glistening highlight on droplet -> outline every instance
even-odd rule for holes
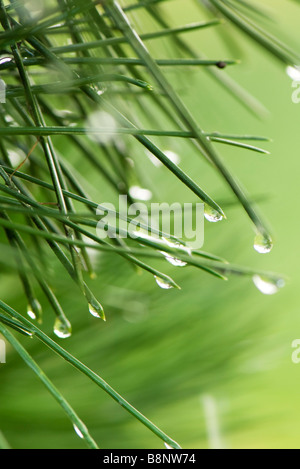
[[[170,150],[165,150],[167,151],[164,151],[165,156],[167,156],[174,164],[179,165],[180,163],[180,156],[176,153]]]
[[[168,253],[161,251],[161,252],[164,256],[167,261],[174,266],[179,267],[183,267],[187,265],[187,262],[186,262],[174,257]]]
[[[174,448],[168,444],[169,443],[164,442],[164,445],[166,448],[167,449],[173,450]]]
[[[117,124],[113,116],[108,113],[104,111],[97,111],[91,114],[90,114],[87,120],[86,125],[87,128],[91,128],[92,132],[88,134],[89,138],[94,141],[103,144],[107,144],[113,141],[115,142],[117,139],[116,134]]]
[[[79,437],[79,438],[84,439],[84,436],[80,430],[76,425],[75,423],[73,426],[74,430]]]
[[[89,311],[92,316],[98,319],[103,319],[105,322],[106,320],[106,319],[103,307],[102,306],[99,302],[94,301],[93,303],[89,303]]]
[[[295,65],[296,66],[289,66],[286,68],[286,72],[289,77],[293,80],[296,81],[300,81],[300,67]]]
[[[39,322],[43,321],[42,320],[42,308],[38,300],[36,299],[35,299],[30,302],[32,303],[28,305],[27,310],[27,314],[32,320],[36,320]]]
[[[224,217],[216,210],[209,206],[210,205],[205,204],[204,211],[204,215],[206,219],[210,222],[215,223],[220,221],[223,220]]]
[[[37,319],[35,314],[32,310],[31,306],[29,305],[28,304],[27,310],[27,314],[32,320],[36,320]]]
[[[284,287],[285,283],[284,279],[273,279],[263,276],[258,275],[254,275],[253,278],[253,282],[259,291],[266,295],[271,295],[276,294],[279,290],[279,289]]]
[[[56,336],[62,339],[65,339],[70,337],[72,333],[72,328],[71,323],[67,320],[62,320],[60,317],[56,318],[54,325],[54,332]]]
[[[147,201],[151,199],[152,197],[152,193],[150,190],[137,186],[133,186],[129,188],[129,193],[132,198],[138,200]]]
[[[257,234],[254,240],[254,249],[259,253],[264,254],[268,253],[272,250],[273,246],[273,242],[270,236],[266,234],[262,234],[260,233],[258,234]]]
[[[156,276],[154,277],[157,284],[160,288],[167,290],[174,288],[168,281],[160,277]]]

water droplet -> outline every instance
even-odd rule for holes
[[[98,86],[95,86],[95,90],[96,90],[98,96],[102,96],[107,90],[107,88],[102,86],[103,87]]]
[[[100,318],[100,316],[96,309],[91,305],[89,305],[89,311],[90,313],[93,317]]]
[[[16,123],[14,119],[11,115],[7,114],[4,116],[3,117],[6,123],[10,124],[14,123],[15,125]]]
[[[161,278],[161,277],[156,276],[154,277],[156,282],[159,287],[166,290],[171,289],[174,287],[166,280]]]
[[[268,253],[272,250],[273,246],[273,244],[272,240],[269,235],[259,233],[255,238],[254,243],[254,249],[259,253],[263,254]]]
[[[69,321],[65,319],[63,320],[60,318],[56,318],[54,326],[54,332],[56,336],[62,339],[68,338],[71,336],[72,332],[72,327]]]
[[[36,299],[34,299],[28,307],[27,309],[27,313],[30,318],[39,322],[41,322],[42,314],[42,308],[38,300]]]
[[[30,305],[28,305],[27,312],[27,314],[31,319],[36,320],[36,316],[34,312],[33,313],[32,309]]]
[[[92,316],[98,319],[103,319],[105,322],[106,320],[106,319],[103,307],[102,306],[97,300],[94,300],[92,304],[91,302],[89,305],[89,311]]]
[[[171,162],[172,162],[177,165],[180,164],[180,156],[176,153],[170,150],[165,150],[167,151],[164,151],[165,156],[167,156]]]
[[[150,190],[146,189],[137,186],[133,186],[129,189],[129,193],[131,197],[138,200],[147,201],[151,199],[152,197],[152,193]]]
[[[24,164],[25,164],[28,162],[25,163],[26,155],[25,153],[18,149],[18,151],[13,150],[9,149],[8,152],[8,154],[11,164],[14,167],[18,167],[24,160]]]
[[[151,162],[155,167],[159,167],[163,165],[162,164],[157,158],[158,157],[156,157],[149,151],[147,150],[145,151],[146,155]]]
[[[112,140],[117,141],[116,134],[117,124],[113,116],[106,112],[102,111],[98,111],[91,114],[87,120],[86,127],[90,128],[94,131],[88,134],[89,138],[92,140],[103,144],[110,143]]]
[[[126,157],[125,160],[128,166],[128,167],[133,168],[135,167],[135,163],[133,159],[132,161],[132,158]]]
[[[164,442],[164,445],[166,448],[167,449],[173,450],[174,448],[168,444],[169,443]]]
[[[74,430],[79,437],[79,438],[84,439],[84,436],[80,430],[77,426],[78,425],[74,424],[73,425]]]
[[[295,65],[296,66],[289,66],[286,68],[286,72],[289,77],[293,80],[296,81],[300,81],[300,67]]]
[[[161,251],[161,252],[164,256],[166,260],[174,266],[181,267],[183,267],[187,265],[187,262],[185,262],[179,259],[174,257],[168,253]]]
[[[180,163],[180,156],[176,153],[170,150],[166,150],[162,152],[168,157],[170,161],[177,165],[181,164]],[[163,165],[160,160],[157,159],[151,152],[147,150],[146,153],[147,156],[154,166],[159,167],[163,166]]]
[[[253,281],[258,290],[262,292],[263,294],[267,295],[271,295],[276,294],[279,290],[279,289],[284,287],[285,283],[286,282],[282,279],[273,279],[263,276],[258,275],[254,275],[253,277]]]
[[[204,213],[205,218],[210,222],[215,223],[220,221],[224,218],[222,214],[221,214],[211,207],[209,205],[205,204]]]

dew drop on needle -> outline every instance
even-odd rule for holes
[[[286,72],[289,77],[294,81],[300,81],[300,67],[296,65],[294,66],[289,66],[286,68]]]
[[[150,190],[137,186],[133,186],[129,188],[129,193],[131,197],[137,200],[145,201],[149,201],[152,197],[152,193]]]
[[[174,287],[166,280],[161,278],[161,277],[156,276],[154,277],[156,282],[159,287],[166,290],[171,289]]]
[[[273,244],[272,240],[269,235],[259,233],[259,234],[256,235],[254,242],[254,249],[259,253],[264,254],[268,253],[272,250],[273,246]]]
[[[169,443],[164,442],[164,445],[166,448],[167,449],[173,450],[174,448],[168,444]]]
[[[167,261],[174,266],[179,267],[183,267],[187,265],[187,262],[186,262],[174,257],[168,253],[161,251],[161,252],[164,256]]]
[[[258,275],[254,275],[253,280],[254,284],[260,292],[266,295],[271,295],[276,294],[279,290],[279,289],[284,287],[285,283],[286,282],[282,279],[273,279],[263,276]]]
[[[56,336],[62,339],[68,338],[71,336],[72,332],[72,327],[69,321],[65,320],[63,322],[60,318],[56,318],[54,325],[54,332]]]
[[[89,303],[89,313],[94,317],[98,319],[103,319],[105,322],[106,320],[104,310],[102,306],[99,302],[94,302],[93,304]]]
[[[79,438],[84,439],[84,437],[82,433],[79,428],[78,428],[76,424],[73,425],[74,430],[79,437]]]
[[[31,304],[28,305],[27,310],[27,315],[33,320],[37,320],[38,322],[42,322],[42,308],[38,300],[37,299],[33,299],[35,300],[32,300]]]
[[[32,320],[36,320],[37,319],[35,314],[32,310],[32,307],[29,305],[28,304],[27,310],[27,314]]]
[[[210,222],[215,223],[220,221],[224,218],[222,214],[221,214],[211,207],[209,205],[205,204],[204,211],[204,215],[206,219]]]
[[[92,316],[98,318],[100,318],[100,316],[97,310],[90,304],[89,305],[89,311]]]

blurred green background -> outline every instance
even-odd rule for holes
[[[193,46],[208,57],[226,56],[242,59],[241,65],[228,68],[226,72],[262,102],[269,112],[263,119],[256,118],[228,94],[200,68],[188,74],[181,70],[166,73],[201,125],[208,131],[270,136],[274,141],[263,145],[272,155],[266,156],[224,146],[219,148],[228,164],[254,197],[264,196],[260,206],[274,231],[275,247],[269,255],[260,255],[253,250],[253,230],[239,205],[226,208],[228,219],[218,224],[205,224],[205,250],[225,257],[233,263],[279,272],[288,276],[287,286],[273,297],[263,296],[248,279],[237,277],[223,283],[193,268],[175,268],[164,262],[158,263],[159,268],[173,277],[183,290],[161,291],[148,273],[138,275],[122,258],[105,254],[96,256],[98,278],[90,284],[104,305],[108,320],[106,324],[91,317],[86,310],[86,305],[58,264],[53,264],[52,283],[73,324],[73,336],[61,344],[106,380],[122,395],[185,448],[300,448],[300,406],[298,396],[300,367],[291,362],[292,341],[300,337],[299,300],[299,217],[298,213],[300,160],[299,155],[299,122],[300,106],[292,103],[292,83],[283,66],[235,29],[230,28],[234,46],[228,49],[224,38],[228,25],[216,29],[201,31],[186,36]],[[13,448],[84,448],[83,444],[56,403],[13,350],[9,350],[6,365],[0,365],[0,428]],[[26,347],[85,422],[100,448],[161,448],[162,443],[92,383],[33,339],[21,339]],[[175,201],[196,201],[165,168],[153,166],[139,146],[124,138],[129,154],[142,174],[143,185],[152,189],[156,200]],[[166,139],[162,145],[180,155],[182,167],[190,174],[194,175],[217,201],[232,200],[232,196],[220,178],[186,143]],[[296,3],[278,0],[265,0],[264,5],[278,21],[274,29],[299,51],[298,33],[300,8]],[[113,196],[90,166],[83,164],[74,150],[56,141],[58,146],[87,183],[94,200],[112,200]],[[1,298],[23,313],[27,309],[21,287],[14,276],[2,273],[0,287]],[[174,26],[205,19],[191,1],[172,1],[172,9],[164,6]],[[176,55],[166,40],[152,47],[156,56]],[[45,331],[52,335],[53,315],[44,301]],[[151,22],[141,14],[138,27],[151,31]],[[137,118],[143,119],[140,108],[136,106]]]

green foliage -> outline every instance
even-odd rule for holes
[[[58,402],[89,447],[98,447],[87,428],[52,382],[43,372],[24,347],[10,332],[9,327],[48,347],[96,384],[139,422],[170,446],[178,449],[180,445],[130,404],[101,377],[72,354],[52,340],[49,334],[49,321],[54,324],[54,331],[60,339],[72,336],[72,306],[63,307],[54,287],[53,268],[62,283],[67,282],[65,272],[75,283],[67,286],[79,302],[81,297],[92,316],[106,320],[102,296],[107,297],[109,293],[93,293],[88,276],[95,277],[91,250],[104,256],[109,277],[116,278],[117,272],[124,281],[122,260],[139,272],[149,275],[153,276],[170,288],[179,288],[169,269],[164,272],[166,254],[190,267],[195,267],[215,277],[212,281],[225,280],[232,275],[254,278],[256,285],[263,291],[267,286],[275,291],[284,283],[281,276],[258,268],[244,267],[229,263],[219,255],[196,250],[189,253],[183,240],[173,238],[171,243],[165,243],[166,233],[158,232],[159,240],[141,235],[130,241],[122,239],[102,240],[96,234],[98,200],[105,200],[104,195],[115,201],[118,194],[127,195],[129,201],[134,202],[129,188],[134,184],[145,185],[149,154],[167,168],[170,184],[180,183],[181,197],[204,202],[207,219],[225,220],[226,202],[218,201],[212,189],[206,190],[207,183],[197,171],[184,169],[165,152],[166,144],[189,151],[196,166],[197,156],[204,160],[235,197],[229,203],[239,204],[247,215],[255,232],[255,246],[259,252],[269,252],[272,247],[272,238],[266,223],[253,202],[216,148],[236,148],[267,155],[267,150],[254,146],[252,142],[267,142],[268,138],[247,134],[235,134],[205,130],[206,122],[200,123],[168,74],[175,70],[185,70],[185,86],[190,86],[194,69],[200,67],[255,115],[261,111],[261,106],[225,73],[228,66],[238,66],[240,58],[205,58],[184,36],[232,24],[286,65],[293,66],[299,62],[299,55],[261,26],[265,13],[248,1],[220,0],[187,2],[199,12],[199,22],[177,26],[166,20],[165,12],[172,2],[152,0],[123,5],[116,1],[64,0],[44,2],[42,12],[33,12],[24,2],[12,1],[8,4],[0,0],[0,19],[3,30],[0,35],[2,58],[0,62],[1,77],[7,85],[7,103],[0,109],[0,177],[0,207],[1,245],[3,253],[2,266],[21,280],[31,322],[1,299],[0,331]],[[34,324],[34,318],[41,324],[43,316],[38,298],[41,291],[47,299],[44,332]],[[116,124],[111,128],[91,125],[91,115],[100,120],[100,112]],[[144,330],[146,344],[153,344],[160,322],[149,322],[150,331]],[[183,333],[178,341],[187,358],[192,358]],[[192,395],[196,387],[188,374],[182,379]],[[160,191],[153,176],[148,182],[153,192]],[[157,50],[167,50],[167,58],[156,58]],[[110,318],[118,336],[122,337],[117,321]],[[140,391],[146,393],[149,383],[146,378]],[[181,323],[174,317],[169,338],[173,329]],[[176,374],[177,367],[170,362],[170,373]],[[151,227],[141,223],[144,233],[149,233]],[[6,447],[5,439],[0,432],[0,446]],[[13,157],[23,155],[23,161],[15,163]],[[145,33],[141,25],[150,26],[152,31]],[[214,322],[207,320],[207,335]],[[126,355],[126,348],[121,342],[118,346]],[[196,307],[190,322],[196,321]],[[222,363],[217,360],[216,366],[220,371]],[[180,307],[183,315],[185,307],[183,303]],[[52,308],[55,317],[49,319]],[[184,353],[180,363],[184,367]],[[128,158],[135,155],[134,162]],[[219,286],[214,286],[217,295]]]

